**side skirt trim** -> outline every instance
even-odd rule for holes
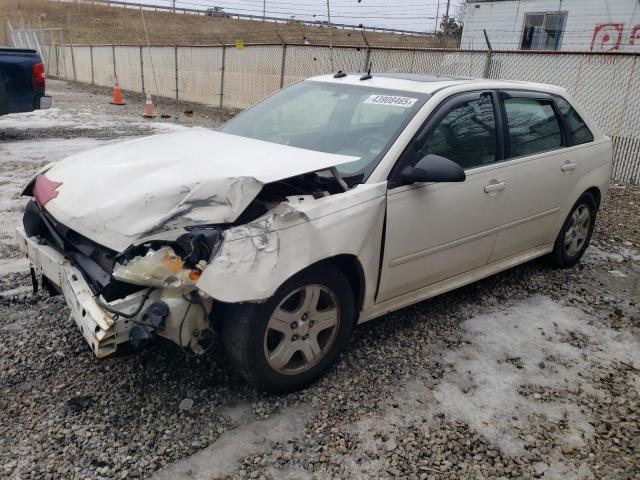
[[[498,261],[425,287],[407,293],[375,305],[361,312],[358,324],[360,324],[386,314],[466,285],[498,273],[547,254],[553,250],[553,244],[547,244]]]

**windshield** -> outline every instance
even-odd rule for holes
[[[221,128],[222,132],[311,150],[359,157],[357,161],[338,166],[339,173],[355,182],[366,179],[408,122],[428,98],[426,94],[383,89],[378,88],[311,81],[304,81],[280,91],[239,115]]]

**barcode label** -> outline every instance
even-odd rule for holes
[[[398,106],[402,107],[409,108],[413,106],[417,100],[417,98],[406,97],[402,96],[378,95],[371,95],[366,99],[364,103],[369,104],[383,105],[394,106]]]

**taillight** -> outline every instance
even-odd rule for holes
[[[32,74],[33,84],[34,88],[44,90],[45,88],[45,67],[43,63],[37,63],[32,66]]]

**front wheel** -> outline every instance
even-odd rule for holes
[[[353,294],[349,282],[339,270],[333,267],[314,267],[296,275],[283,284],[269,301],[262,304],[241,304],[231,306],[225,313],[222,329],[222,340],[227,355],[241,375],[249,382],[261,389],[271,392],[284,392],[302,388],[318,378],[329,368],[346,345],[355,318]]]
[[[554,266],[565,268],[574,266],[581,258],[588,246],[594,229],[597,209],[596,202],[592,194],[586,192],[578,200],[570,212],[562,227],[555,242],[553,251],[550,255],[551,262]]]

